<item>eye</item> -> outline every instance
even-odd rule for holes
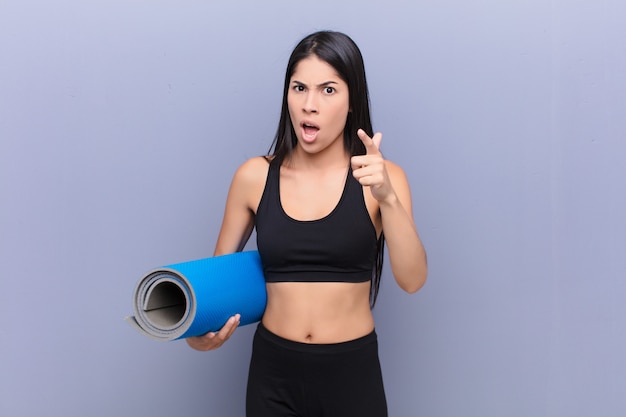
[[[301,92],[305,91],[305,87],[303,85],[297,84],[292,87],[294,91],[299,92]]]
[[[324,93],[327,94],[333,94],[335,92],[335,88],[333,87],[328,86],[324,88]]]

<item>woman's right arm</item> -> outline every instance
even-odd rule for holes
[[[267,175],[268,163],[262,156],[247,161],[238,168],[233,177],[226,201],[224,216],[214,252],[214,256],[229,254],[243,250],[253,230],[255,211],[262,195]],[[187,343],[194,349],[202,351],[217,349],[233,334],[240,322],[240,315],[236,314],[230,318],[218,332],[209,332],[204,335],[187,338]]]

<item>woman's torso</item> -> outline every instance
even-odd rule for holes
[[[347,166],[328,169],[315,174],[298,172],[288,167],[281,167],[275,163],[264,172],[267,181],[259,181],[260,190],[251,204],[256,215],[257,241],[268,279],[268,301],[263,323],[271,331],[287,339],[310,343],[335,343],[355,339],[372,331],[374,324],[369,303],[370,286],[373,263],[376,256],[376,241],[381,228],[377,205],[373,199],[367,200],[362,187],[354,179]]]

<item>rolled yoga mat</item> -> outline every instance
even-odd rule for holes
[[[240,326],[260,321],[265,309],[267,297],[264,277],[260,258],[257,251],[246,251],[170,265],[153,270],[140,279],[134,291],[133,302],[135,316],[127,317],[127,321],[141,333],[154,339],[167,341],[201,335],[211,331],[219,330],[231,316],[237,313],[241,315]]]

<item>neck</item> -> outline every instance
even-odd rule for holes
[[[316,153],[309,153],[304,151],[301,147],[297,146],[289,157],[285,159],[285,164],[292,168],[300,169],[315,170],[321,169],[344,168],[349,164],[350,156],[343,146],[343,141],[338,141],[337,146],[332,146]]]

